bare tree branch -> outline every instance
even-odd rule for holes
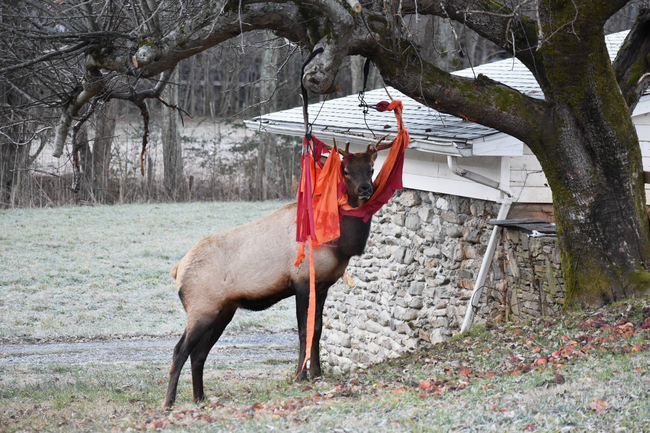
[[[4,68],[0,68],[0,74],[5,74],[31,66],[38,63],[42,63],[65,55],[70,53],[81,52],[90,44],[85,41],[76,45],[51,52],[37,58],[31,59],[27,61]]]

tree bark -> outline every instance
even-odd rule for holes
[[[558,110],[559,120],[570,126],[563,131],[555,147],[551,138],[539,144],[549,149],[555,148],[555,153],[544,152],[540,159],[553,193],[555,217],[560,245],[562,267],[566,282],[566,305],[570,307],[581,305],[599,305],[645,293],[650,287],[650,246],[648,241],[650,233],[645,202],[644,180],[640,149],[632,133],[630,139],[611,141],[602,135],[599,127],[592,122],[586,123],[566,109]],[[624,131],[632,125],[619,125]]]
[[[111,158],[113,141],[117,122],[116,115],[117,111],[116,106],[117,102],[109,102],[102,111],[95,116],[96,130],[93,145],[91,166],[87,167],[91,172],[92,194],[95,200],[99,203],[106,203],[109,198],[108,190],[109,184],[109,173]]]
[[[641,152],[635,127],[629,114],[628,105],[618,87],[605,45],[602,30],[591,30],[591,23],[575,23],[574,28],[580,35],[561,35],[549,39],[538,51],[546,64],[553,64],[555,68],[547,70],[545,92],[554,104],[554,118],[551,127],[541,140],[528,143],[541,163],[553,192],[563,270],[566,280],[567,302],[569,306],[607,303],[645,293],[650,289],[650,226],[647,213]],[[580,43],[579,38],[589,38],[590,44]]]
[[[185,196],[182,151],[180,133],[179,129],[180,123],[180,116],[177,110],[170,108],[162,108],[161,131],[161,136],[163,148],[164,182],[165,191],[171,200],[176,201],[183,200]],[[163,92],[162,97],[168,104],[177,106],[179,101],[178,88],[178,69],[172,75],[170,81]]]
[[[271,192],[271,184],[278,182],[274,175],[277,173],[276,142],[276,137],[268,133],[261,132],[256,168],[257,199],[268,200]],[[261,114],[265,114],[275,111],[276,104],[273,95],[277,87],[277,64],[278,58],[277,49],[273,44],[263,51],[260,78],[261,83],[260,88]]]

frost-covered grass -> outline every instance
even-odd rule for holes
[[[185,314],[177,295],[175,284],[169,275],[170,270],[195,243],[203,237],[258,218],[280,207],[284,203],[276,202],[250,203],[237,202],[221,203],[201,203],[116,205],[112,206],[0,210],[0,341],[28,341],[145,336],[159,337],[180,334],[184,328]],[[295,327],[294,303],[291,298],[264,312],[239,312],[226,332],[285,331]]]

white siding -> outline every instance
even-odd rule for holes
[[[547,180],[537,159],[532,153],[528,147],[524,145],[524,155],[517,157],[510,157],[510,165],[511,189],[513,193],[514,202],[529,203],[552,203],[552,195],[547,183]]]
[[[496,201],[501,198],[501,193],[497,190],[468,180],[456,175],[449,169],[446,156],[417,150],[407,149],[405,156],[405,160],[403,172],[403,184],[405,188],[448,194],[487,200]],[[507,184],[509,174],[506,169],[502,180],[501,157],[488,156],[480,157],[458,158],[458,165],[463,168],[472,171],[499,182],[503,181]],[[381,151],[378,156],[375,166],[375,173],[377,174],[387,155],[388,151]],[[349,147],[351,152],[362,152],[366,147],[353,144]]]
[[[501,193],[495,189],[470,181],[455,174],[449,169],[446,156],[410,150],[406,150],[403,177],[403,187],[427,191],[495,201],[501,197]],[[471,157],[469,158],[458,158],[458,164],[463,168],[480,174],[496,181],[501,181],[501,157]],[[378,162],[382,163],[385,156],[378,157]]]

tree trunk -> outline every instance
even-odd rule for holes
[[[263,200],[269,200],[270,184],[276,181],[277,170],[276,145],[276,137],[271,134],[261,132],[256,169],[256,186],[257,191],[256,198]],[[273,112],[276,107],[274,93],[277,86],[277,48],[273,45],[264,50],[262,57],[261,74],[260,99],[262,103],[261,110],[262,114]]]
[[[27,162],[29,159],[30,144],[19,145],[13,142],[6,141],[0,144],[0,208],[12,206],[29,205],[29,192],[25,180],[29,177]]]
[[[646,207],[640,149],[633,139],[600,148],[590,139],[597,138],[599,125],[580,123],[572,116],[565,112],[564,119],[571,127],[564,131],[563,143],[571,142],[571,147],[557,146],[555,154],[541,161],[554,195],[554,207],[559,239],[563,271],[566,279],[567,305],[602,304],[643,293],[650,287],[650,275],[647,271],[650,262],[649,227]]]
[[[563,271],[566,281],[566,302],[568,306],[602,304],[645,293],[650,289],[650,226],[647,213],[641,152],[636,130],[621,92],[608,91],[617,88],[616,81],[602,37],[589,51],[575,37],[552,41],[541,48],[542,55],[548,56],[548,64],[554,64],[554,69],[546,71],[545,93],[554,104],[554,124],[541,140],[529,145],[540,161],[552,189]],[[558,71],[571,71],[560,76]]]
[[[90,165],[84,167],[84,169],[88,169],[90,178],[93,198],[97,203],[107,203],[109,198],[108,190],[109,184],[109,171],[111,159],[113,138],[114,138],[117,120],[116,115],[117,111],[116,106],[117,102],[108,102],[104,110],[95,116],[96,129],[92,152],[92,160]]]
[[[177,110],[165,107],[161,107],[162,112],[161,129],[161,136],[163,147],[164,183],[165,190],[169,197],[174,201],[184,200],[184,188],[183,165],[181,142],[179,127],[180,120],[180,116]],[[178,105],[179,98],[178,91],[178,80],[179,74],[177,69],[172,75],[169,83],[163,92],[162,98],[169,104]]]

